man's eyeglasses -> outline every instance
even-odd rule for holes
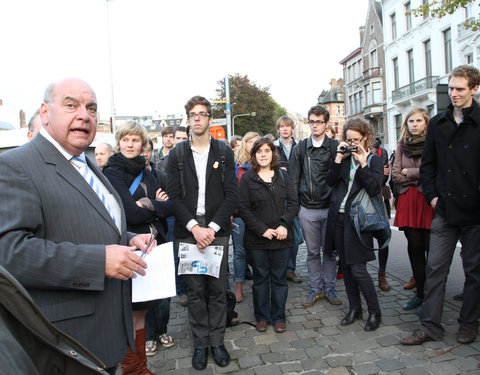
[[[205,118],[210,117],[210,114],[205,112],[201,112],[197,113],[193,112],[189,112],[191,113],[188,113],[188,118],[191,119],[195,118],[197,115],[200,118]]]
[[[319,120],[313,121],[315,120],[309,120],[308,123],[310,125],[320,125],[325,124],[328,122]]]

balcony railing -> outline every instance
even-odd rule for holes
[[[382,76],[382,67],[373,67],[375,68],[370,68],[364,71],[363,73],[364,79],[367,79],[375,77]]]
[[[476,17],[471,17],[466,20],[462,22],[457,25],[457,34],[458,38],[460,38],[466,34],[472,32],[472,29],[465,26],[465,23],[468,23],[476,19],[474,18]]]
[[[410,84],[397,89],[392,91],[392,102],[396,102],[406,98],[423,92],[429,89],[433,89],[436,82],[439,76],[429,76],[414,82]]]

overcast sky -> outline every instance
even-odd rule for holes
[[[269,86],[273,98],[283,107],[304,114],[315,103],[322,89],[329,89],[330,78],[340,78],[343,72],[339,61],[360,45],[358,27],[365,24],[368,0],[202,0],[118,0],[107,2],[102,0],[0,0],[0,97],[4,104],[0,109],[0,120],[7,120],[18,126],[18,109],[24,109],[28,119],[41,103],[44,89],[50,82],[67,77],[79,77],[89,82],[96,92],[101,119],[109,118],[111,110],[107,15],[108,10],[110,21],[114,102],[117,115],[146,115],[183,113],[183,105],[193,95],[203,95],[210,99],[215,97],[216,82],[228,74],[246,74],[261,87]]]

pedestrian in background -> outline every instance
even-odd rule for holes
[[[361,190],[365,189],[370,196],[380,194],[383,180],[383,163],[380,157],[371,154],[370,148],[373,138],[373,127],[363,120],[356,118],[347,121],[343,128],[342,140],[338,147],[335,160],[331,162],[326,180],[329,186],[334,187],[328,217],[326,240],[326,252],[331,253],[334,249],[338,253],[342,267],[345,286],[349,302],[349,311],[339,324],[345,326],[351,324],[357,319],[362,319],[362,311],[360,293],[361,291],[367,304],[369,314],[364,330],[371,331],[376,330],[381,322],[381,313],[375,288],[373,281],[366,267],[368,261],[376,260],[374,250],[363,245],[359,239],[349,214],[352,201]],[[371,233],[362,233],[362,239],[368,246],[373,247],[373,237]],[[358,150],[346,153],[342,152],[342,147],[357,146]]]
[[[404,232],[407,242],[408,255],[417,289],[416,295],[403,306],[403,310],[413,310],[422,304],[424,297],[425,270],[429,247],[431,225],[434,215],[434,211],[422,194],[422,187],[420,179],[420,169],[428,123],[430,118],[426,110],[422,108],[413,108],[407,115],[402,125],[400,139],[396,151],[396,155],[392,173],[393,182],[400,187],[394,225]]]
[[[239,303],[243,301],[243,285],[249,272],[251,277],[251,272],[248,266],[247,255],[244,247],[243,240],[245,229],[245,223],[239,215],[238,209],[234,211],[233,220],[236,225],[235,229],[232,232],[232,236],[234,255],[233,263],[234,269],[234,278],[236,286],[235,292],[236,302]],[[249,162],[251,157],[250,153],[255,142],[259,138],[259,134],[255,132],[247,132],[242,139],[235,155],[235,163],[237,182],[239,183],[244,173],[250,169],[250,165]]]
[[[273,325],[275,331],[280,334],[286,330],[285,306],[288,294],[288,287],[286,279],[288,259],[287,250],[294,244],[295,240],[293,221],[298,211],[298,198],[292,181],[288,173],[277,167],[278,159],[275,146],[272,141],[266,138],[260,138],[255,143],[251,151],[250,168],[243,176],[240,183],[239,213],[245,223],[244,246],[250,256],[253,269],[253,291],[254,313],[257,322],[256,329],[261,332],[266,331],[269,323]]]

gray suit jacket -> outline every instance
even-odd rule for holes
[[[47,140],[40,133],[32,142],[0,155],[0,263],[21,282],[50,321],[84,345],[104,362],[107,368],[115,365],[124,357],[128,343],[133,344],[133,328],[131,308],[130,283],[105,277],[105,244],[127,244],[129,239],[123,214],[120,233],[96,194],[65,157]],[[87,160],[89,166],[116,198],[123,212],[123,206],[114,188],[91,161]]]

